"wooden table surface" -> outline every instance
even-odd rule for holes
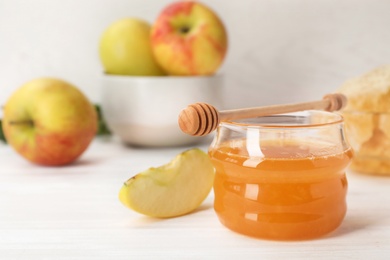
[[[10,146],[0,143],[0,259],[57,259],[239,259],[390,259],[390,178],[364,175],[348,172],[349,187],[348,202],[348,213],[343,223],[336,231],[321,239],[297,242],[279,242],[255,239],[232,232],[220,224],[212,208],[213,196],[212,192],[196,212],[185,216],[169,219],[155,219],[140,215],[124,207],[118,200],[118,194],[123,182],[135,174],[152,166],[159,166],[168,162],[176,155],[189,147],[149,149],[124,146],[114,138],[109,139],[97,138],[76,163],[63,167],[44,167],[31,164],[15,153]],[[199,148],[207,150],[206,144]]]

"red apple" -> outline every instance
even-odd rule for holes
[[[42,78],[30,81],[14,92],[5,105],[2,125],[5,136],[8,142],[17,152],[30,161],[37,164],[46,165],[63,165],[72,162],[80,156],[87,148],[95,135],[97,128],[97,115],[94,107],[83,94],[74,86],[62,80],[50,78]]]
[[[225,57],[227,50],[227,33],[224,25],[215,12],[205,5],[194,1],[186,1],[182,2],[176,2],[166,7],[161,13],[152,28],[151,37],[152,48],[156,60],[164,70],[171,75],[207,75],[214,74],[221,65]]]

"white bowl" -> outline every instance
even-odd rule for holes
[[[102,89],[102,113],[110,130],[116,135],[125,143],[132,145],[154,147],[188,145],[203,141],[204,137],[195,137],[182,133],[178,125],[178,116],[181,110],[193,103],[200,102],[205,102],[211,104],[217,108],[221,107],[221,94],[223,83],[223,79],[222,75],[191,77],[163,76],[161,77],[145,77],[104,75]]]

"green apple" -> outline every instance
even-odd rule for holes
[[[151,39],[152,47],[156,60],[165,71],[171,75],[210,75],[216,72],[224,60],[227,50],[228,41],[225,26],[215,12],[205,5],[195,1],[181,1],[170,4],[163,10],[155,22],[152,28]]]
[[[199,149],[194,148],[177,155],[171,162],[157,168],[151,168],[134,176],[125,182],[120,191],[119,196],[121,202],[128,207],[142,214],[154,217],[165,218],[179,216],[189,213],[197,208],[205,199],[208,195],[213,185],[214,177],[214,169],[208,155]]]
[[[100,42],[99,51],[101,61],[107,74],[127,75],[138,76],[157,76],[166,74],[159,66],[155,60],[151,49],[150,36],[151,26],[145,21],[135,18],[126,18],[117,21],[110,25],[103,33]]]
[[[4,106],[3,123],[2,125],[5,136],[8,142],[17,152],[30,161],[37,164],[46,165],[62,165],[70,163],[80,156],[87,149],[97,130],[97,117],[95,108],[88,100],[83,93],[79,91],[76,87],[62,80],[53,78],[40,78],[31,81],[22,86],[13,93]]]

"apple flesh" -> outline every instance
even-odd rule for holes
[[[145,21],[135,18],[126,18],[117,21],[110,25],[103,33],[100,41],[99,52],[101,61],[105,69],[105,73],[110,74],[140,76],[154,76],[165,75],[165,73],[159,66],[155,60],[151,49],[150,36],[151,26]]]
[[[213,185],[214,175],[214,169],[208,155],[199,149],[193,148],[178,155],[169,163],[157,168],[151,168],[138,174],[126,181],[120,191],[119,196],[121,202],[126,206],[142,214],[154,217],[165,218],[178,216],[186,214],[196,209],[205,199],[208,195]]]
[[[37,164],[46,165],[62,165],[70,163],[80,156],[86,149],[94,137],[97,130],[97,117],[95,108],[79,90],[74,86],[62,80],[51,78],[41,78],[30,81],[14,92],[5,105],[2,125],[5,136],[8,142],[17,152],[30,161]]]
[[[227,34],[224,25],[219,17],[208,7],[198,2],[188,1],[174,3],[166,7],[161,13],[155,22],[152,28],[151,39],[152,47],[156,60],[164,70],[171,75],[210,75],[215,73],[221,65],[225,57],[227,50]]]

